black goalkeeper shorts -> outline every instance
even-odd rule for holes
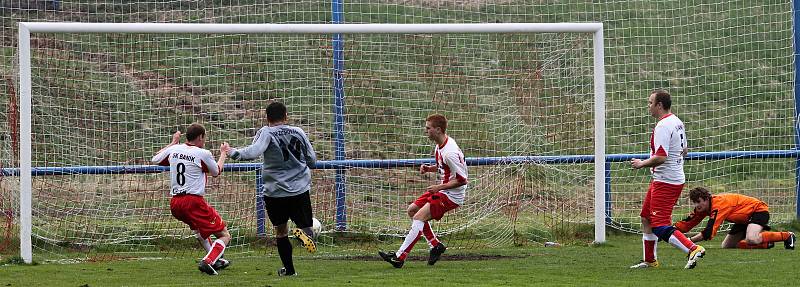
[[[270,197],[264,196],[263,199],[267,213],[271,223],[275,226],[286,224],[290,218],[298,228],[312,227],[312,217],[313,219],[310,197],[310,192],[308,191],[303,193],[295,196],[285,197]]]
[[[768,224],[770,216],[768,212],[757,212],[752,214],[749,220],[748,224],[734,224],[732,228],[730,229],[729,234],[736,234],[746,232],[747,228],[749,224],[757,224],[762,226],[764,231],[767,231],[771,229]]]

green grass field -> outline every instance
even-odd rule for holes
[[[769,250],[736,250],[719,248],[720,237],[704,244],[708,251],[695,270],[684,270],[685,256],[676,249],[661,241],[658,252],[661,268],[649,270],[631,270],[627,267],[638,261],[641,255],[641,237],[629,235],[617,235],[609,238],[608,243],[600,246],[526,247],[482,250],[476,255],[458,251],[448,251],[440,262],[433,267],[426,265],[424,258],[416,257],[401,269],[395,269],[372,254],[352,257],[301,257],[294,260],[300,277],[282,278],[276,276],[276,269],[280,267],[280,261],[276,255],[265,256],[229,257],[234,263],[217,277],[208,276],[196,270],[195,259],[190,257],[169,259],[116,261],[72,264],[43,264],[28,266],[9,264],[0,266],[0,286],[274,286],[420,286],[424,285],[449,286],[640,286],[646,284],[657,284],[661,286],[789,286],[797,279],[798,250],[784,250],[782,243]],[[412,255],[423,256],[426,252],[419,246]],[[395,249],[396,245],[384,245],[384,249]],[[295,254],[304,255],[302,250],[295,248]]]

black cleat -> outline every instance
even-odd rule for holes
[[[441,256],[446,250],[447,249],[445,245],[441,243],[439,243],[439,244],[431,249],[428,261],[428,265],[434,265],[441,257]]]
[[[404,261],[399,260],[394,253],[387,254],[382,251],[377,252],[381,258],[385,261],[390,263],[393,267],[397,268],[401,268],[404,264]]]
[[[789,232],[789,238],[786,238],[788,239],[784,241],[784,245],[785,249],[795,250],[796,235],[792,232]]]
[[[298,274],[296,272],[292,274],[287,274],[287,271],[285,267],[281,267],[277,272],[277,273],[279,277],[292,276],[297,276]]]
[[[230,267],[230,261],[227,260],[221,257],[212,265],[213,269],[217,270],[221,270],[227,268],[229,265]]]
[[[217,271],[210,265],[208,264],[203,260],[202,259],[198,266],[198,269],[203,272],[209,275],[218,275]]]

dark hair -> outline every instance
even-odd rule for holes
[[[671,96],[667,91],[659,89],[652,92],[651,94],[655,94],[655,97],[654,104],[659,103],[661,103],[664,110],[670,110],[671,106]]]
[[[186,135],[187,141],[192,141],[197,138],[203,135],[205,135],[205,128],[200,124],[194,123],[187,128]]]
[[[286,120],[287,110],[286,106],[280,102],[271,102],[266,109],[267,116],[268,122],[276,122]]]
[[[429,115],[426,119],[426,121],[431,122],[432,127],[437,127],[441,129],[443,133],[445,133],[447,128],[447,120],[444,115],[438,114],[431,114],[433,115]]]
[[[702,199],[706,199],[707,200],[711,198],[711,194],[710,193],[706,188],[701,187],[697,187],[690,190],[689,195],[691,201],[694,202],[698,202]]]

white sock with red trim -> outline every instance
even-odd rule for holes
[[[419,220],[413,220],[412,223],[411,228],[409,232],[405,238],[403,243],[396,253],[396,257],[404,259],[406,255],[410,252],[416,242],[419,238],[422,230],[424,226],[424,222]]]
[[[224,252],[225,247],[225,243],[222,240],[219,239],[215,240],[213,245],[211,249],[208,253],[203,259],[207,264],[211,265],[215,263],[222,255]]]

